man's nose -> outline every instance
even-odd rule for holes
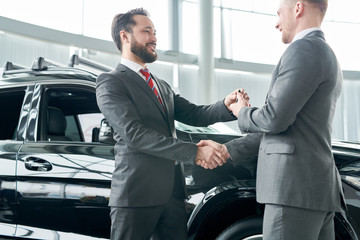
[[[155,34],[152,34],[151,37],[152,41],[157,42],[157,38]]]

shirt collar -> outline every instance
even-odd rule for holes
[[[139,64],[134,62],[130,60],[125,58],[121,58],[121,64],[122,64],[129,68],[135,72],[138,73],[140,70],[141,69],[144,67],[140,65]]]
[[[320,30],[321,32],[321,28],[317,27],[312,27],[314,28],[309,28],[304,30],[300,32],[295,35],[292,42],[296,42],[294,41],[301,39],[305,36],[311,32]]]

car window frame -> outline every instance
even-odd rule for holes
[[[37,128],[33,130],[37,133],[37,137],[35,141],[42,142],[60,142],[58,141],[50,141],[46,140],[46,117],[45,110],[49,105],[49,99],[47,95],[49,90],[54,89],[71,89],[87,91],[92,92],[95,96],[95,83],[84,82],[80,81],[75,81],[73,82],[68,82],[64,83],[56,82],[51,82],[41,83],[38,85],[42,85],[42,90],[40,98],[39,112]],[[86,142],[81,127],[78,117],[78,115],[73,115],[75,119],[79,133],[81,136],[81,141],[67,141],[65,142],[74,143],[100,144],[97,142]],[[100,126],[100,121],[99,124]]]

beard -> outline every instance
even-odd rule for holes
[[[131,43],[131,52],[135,54],[137,56],[145,63],[151,63],[157,60],[157,53],[152,53],[148,52],[147,47],[148,43],[144,46],[140,45],[133,37],[133,41]]]

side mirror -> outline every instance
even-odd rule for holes
[[[116,142],[115,141],[113,138],[113,130],[111,126],[110,126],[108,122],[105,118],[101,120],[100,128],[99,133],[99,142],[107,144],[115,145]]]

